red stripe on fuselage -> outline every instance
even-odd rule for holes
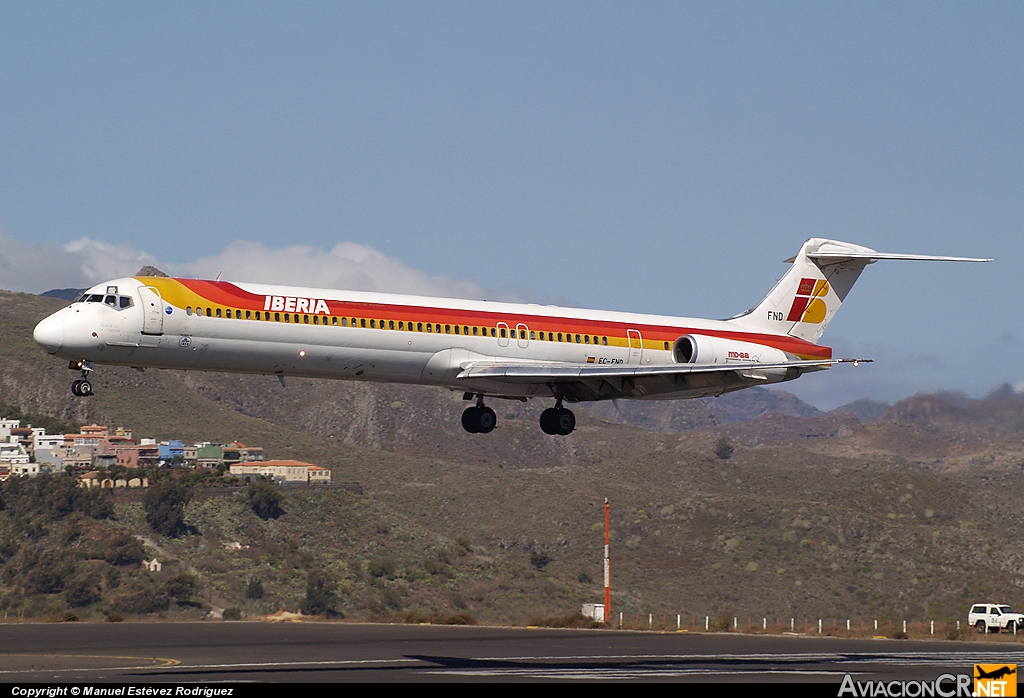
[[[831,348],[814,344],[793,336],[739,331],[717,330],[588,319],[530,315],[501,312],[391,304],[342,301],[326,299],[331,315],[370,319],[457,325],[493,327],[502,322],[514,330],[519,323],[534,331],[609,336],[625,339],[629,330],[638,330],[646,341],[673,342],[682,335],[697,334],[765,345],[801,357],[829,359],[832,355]],[[214,303],[244,310],[263,311],[266,295],[247,292],[229,282],[222,282],[176,279],[189,289]]]

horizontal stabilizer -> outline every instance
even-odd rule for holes
[[[889,253],[844,251],[821,250],[807,253],[807,257],[825,264],[831,264],[847,260],[867,260],[871,262],[879,260],[941,261],[958,262],[990,262],[995,260],[988,258],[978,258],[947,256]]]

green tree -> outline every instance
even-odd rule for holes
[[[260,580],[254,577],[249,582],[246,589],[246,598],[251,599],[261,599],[264,594],[264,589]]]
[[[114,538],[108,551],[105,558],[108,563],[118,566],[136,566],[140,564],[144,558],[145,552],[141,542],[129,534],[122,534]]]
[[[280,507],[283,497],[274,485],[263,479],[249,483],[248,494],[251,507],[256,515],[265,520],[278,518],[286,512]]]
[[[301,612],[312,615],[331,614],[335,613],[335,583],[327,574],[318,570],[310,572],[307,579],[306,595],[300,604]]]
[[[170,537],[176,537],[187,531],[187,527],[184,522],[184,509],[189,500],[191,495],[188,489],[173,480],[162,480],[150,487],[147,492],[143,504],[147,522],[155,532]]]

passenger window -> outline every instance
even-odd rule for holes
[[[252,317],[251,311],[247,310],[245,312],[246,317],[244,318],[248,320],[253,318]]]
[[[193,311],[191,306],[187,306],[186,311],[187,316],[192,316],[193,312]]]
[[[280,322],[280,313],[274,313],[274,318],[275,322]]]
[[[500,331],[500,336],[503,338],[507,337],[506,336],[506,331],[503,327]]]
[[[298,314],[294,314],[293,317],[294,323],[298,324],[299,322],[299,316]]]
[[[463,334],[468,335],[469,333],[469,327],[467,326],[463,326]]]
[[[436,333],[440,333],[441,331],[441,325],[439,324],[435,324],[435,331]]]
[[[342,327],[343,326],[348,326],[348,319],[347,317],[343,317],[341,320]]]
[[[451,326],[449,325],[445,325],[445,332],[446,334],[450,334],[451,332]]]
[[[495,337],[496,335],[496,328],[492,327],[491,329],[490,327],[490,335],[491,337]]]
[[[222,316],[222,310],[221,308],[217,308],[216,311],[216,316],[219,318],[223,317]]]
[[[561,342],[562,340],[563,342],[563,337],[562,333],[558,333],[557,336],[557,341]]]
[[[455,334],[460,334],[460,327],[457,325],[455,325],[454,328]]]
[[[284,322],[289,323],[290,323],[290,318],[291,318],[290,314],[286,314],[288,313],[284,314]]]
[[[426,331],[429,333],[432,332],[432,325],[429,323],[427,323],[426,327]]]
[[[475,326],[473,328],[473,336],[478,336],[479,334],[479,327]]]
[[[319,316],[314,315],[313,318],[313,323],[314,325],[318,325],[319,323]]]
[[[398,329],[401,331],[404,330],[404,321],[399,321],[398,325]]]
[[[336,317],[336,316],[331,318],[333,327],[338,325],[338,317]]]
[[[602,337],[602,345],[607,346],[608,344],[608,340],[607,336],[603,336],[605,337]]]
[[[527,336],[526,330],[521,330],[519,331],[520,335],[520,339],[526,339],[526,335]]]
[[[418,332],[422,332],[423,330],[423,324],[421,323],[417,323],[417,330]]]
[[[387,327],[391,330],[394,330],[395,328],[395,322],[392,320],[390,320],[389,323],[389,327]]]
[[[361,318],[360,321],[360,325],[362,328],[366,328],[367,326],[367,322],[365,318]]]
[[[599,339],[598,336],[593,336],[593,344],[597,345],[599,343]]]
[[[667,342],[664,342],[664,350],[668,351],[670,347],[669,342],[665,341]]]
[[[309,316],[307,315],[303,315],[303,323],[305,324],[309,324]]]
[[[530,338],[531,340],[535,339],[535,331],[530,331]]]
[[[590,336],[586,335],[584,335],[585,342],[586,344],[590,344]]]
[[[580,343],[581,342],[581,338],[579,334],[575,335],[575,341],[576,343]]]

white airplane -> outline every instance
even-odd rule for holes
[[[869,248],[824,238],[805,242],[790,269],[758,305],[729,320],[709,320],[519,304],[147,276],[121,278],[92,287],[75,302],[38,323],[33,339],[50,354],[66,359],[82,376],[71,384],[75,396],[92,395],[89,374],[98,364],[275,375],[281,380],[293,376],[435,385],[463,392],[465,400],[476,400],[461,416],[467,432],[488,433],[494,429],[497,417],[484,398],[552,398],[556,402],[539,416],[541,428],[547,434],[567,435],[575,429],[575,416],[562,403],[614,399],[680,399],[713,396],[747,387],[790,381],[805,373],[856,360],[832,358],[832,349],[816,344],[865,266],[881,259],[984,262],[988,259],[879,253]]]

